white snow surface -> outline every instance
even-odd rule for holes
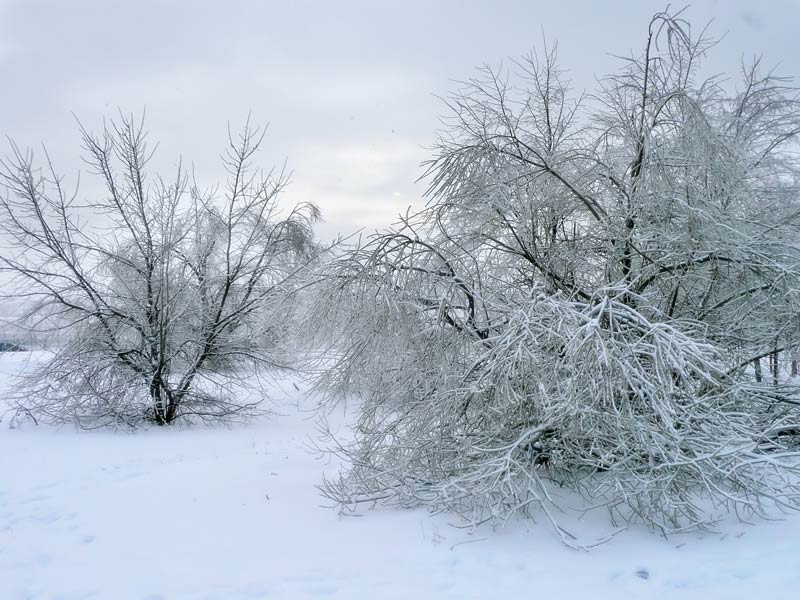
[[[0,599],[279,599],[332,598],[368,600],[574,598],[586,599],[685,598],[797,598],[800,593],[800,516],[748,525],[731,521],[717,534],[690,534],[666,539],[640,528],[630,528],[590,552],[566,549],[544,523],[516,522],[499,529],[464,530],[453,516],[377,508],[360,512],[358,517],[343,517],[325,504],[316,487],[325,471],[337,466],[308,451],[316,432],[310,400],[288,380],[275,386],[275,415],[256,424],[229,428],[157,428],[132,433],[32,426],[10,429],[8,414],[0,425]],[[575,520],[570,530],[587,544],[613,530],[603,514]],[[24,367],[28,354],[0,353],[0,384],[14,385],[10,375]]]

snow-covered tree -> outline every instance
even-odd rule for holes
[[[726,509],[744,516],[774,508],[797,508],[800,498],[793,449],[800,433],[796,398],[788,385],[753,381],[749,365],[759,358],[796,345],[800,276],[797,136],[800,132],[800,102],[786,81],[763,71],[758,61],[744,69],[736,90],[721,78],[698,79],[701,60],[712,45],[705,37],[692,38],[689,24],[678,15],[662,13],[651,19],[643,53],[624,60],[620,71],[601,80],[593,95],[573,96],[552,48],[515,62],[511,71],[484,69],[447,100],[449,113],[427,169],[429,205],[387,232],[376,234],[336,261],[313,314],[331,326],[322,332],[338,357],[319,383],[333,400],[353,395],[363,402],[353,441],[339,447],[348,465],[339,478],[325,482],[325,493],[345,506],[372,500],[455,510],[474,523],[543,511],[569,544],[557,522],[552,485],[566,486],[625,520],[638,519],[664,532],[707,526]]]
[[[315,253],[311,224],[319,217],[317,207],[303,203],[282,214],[276,201],[289,180],[283,172],[261,172],[252,165],[263,138],[263,131],[248,124],[238,137],[231,137],[224,159],[229,178],[222,190],[201,191],[180,167],[172,180],[147,177],[148,151],[143,123],[123,117],[98,135],[82,130],[86,160],[105,188],[100,198],[82,203],[66,189],[47,158],[44,170],[38,170],[32,153],[12,145],[12,155],[0,164],[5,193],[0,200],[1,224],[6,246],[0,256],[0,268],[13,276],[12,293],[30,307],[24,323],[35,331],[59,334],[53,358],[29,379],[19,396],[27,414],[55,421],[73,420],[85,426],[120,424],[134,426],[144,420],[166,425],[181,417],[226,418],[253,412],[262,398],[245,395],[232,379],[247,366],[263,366],[270,362],[258,337],[270,327],[279,328],[285,320],[285,300],[298,273]]]

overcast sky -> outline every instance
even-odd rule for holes
[[[169,169],[181,154],[207,180],[220,175],[218,156],[225,140],[227,123],[236,129],[251,111],[256,122],[270,122],[264,165],[287,158],[294,175],[286,201],[313,200],[322,208],[326,224],[319,230],[322,237],[390,224],[407,206],[420,206],[419,163],[430,155],[424,147],[433,141],[442,107],[437,97],[456,87],[453,81],[470,77],[474,66],[524,54],[541,43],[542,33],[559,43],[560,62],[578,89],[591,88],[595,77],[611,72],[619,62],[611,56],[640,50],[650,15],[666,6],[662,1],[416,1],[159,2],[147,0],[66,1],[0,0],[0,133],[28,146],[45,142],[60,170],[71,176],[77,171],[79,138],[72,112],[91,128],[118,109],[138,113],[146,106],[151,137],[161,140],[157,165]],[[694,1],[686,14],[698,29],[713,17],[712,33],[726,36],[713,52],[708,68],[718,72],[736,70],[741,58],[763,53],[767,65],[780,64],[779,73],[800,76],[800,0],[739,1]]]

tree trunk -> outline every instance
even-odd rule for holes
[[[761,383],[763,380],[761,361],[762,359],[758,358],[753,361],[755,374],[756,382]]]
[[[166,424],[170,424],[177,418],[177,413],[178,403],[172,395],[170,395],[166,412],[165,416]]]
[[[777,386],[779,382],[779,351],[775,350],[770,356],[770,367],[772,376],[773,384]]]
[[[175,406],[171,392],[164,384],[163,379],[159,376],[155,376],[151,382],[150,387],[150,394],[152,402],[154,422],[159,425],[168,425],[175,419],[177,406]]]

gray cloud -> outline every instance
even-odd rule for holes
[[[287,2],[48,2],[28,1],[0,2],[0,78],[5,86],[0,98],[0,132],[28,145],[46,141],[61,169],[71,173],[78,169],[78,138],[71,111],[92,127],[118,107],[138,113],[146,105],[150,130],[161,141],[158,166],[171,167],[181,152],[209,182],[220,175],[218,156],[225,138],[226,122],[239,126],[251,109],[256,121],[271,121],[264,162],[280,162],[286,155],[295,174],[288,198],[316,200],[328,220],[324,234],[386,224],[409,204],[420,205],[419,162],[428,156],[422,147],[432,142],[442,106],[433,94],[444,94],[469,75],[475,65],[521,54],[541,43],[542,32],[559,43],[561,60],[578,88],[591,87],[594,77],[615,68],[613,55],[639,50],[650,14],[665,7],[662,2],[548,2],[520,1]],[[709,60],[709,73],[735,70],[742,55],[764,54],[767,64],[781,62],[783,74],[798,75],[800,64],[795,37],[800,20],[800,4],[789,0],[769,2],[756,11],[747,0],[715,1],[696,2],[687,14],[698,27],[714,16],[713,33],[727,35]]]

